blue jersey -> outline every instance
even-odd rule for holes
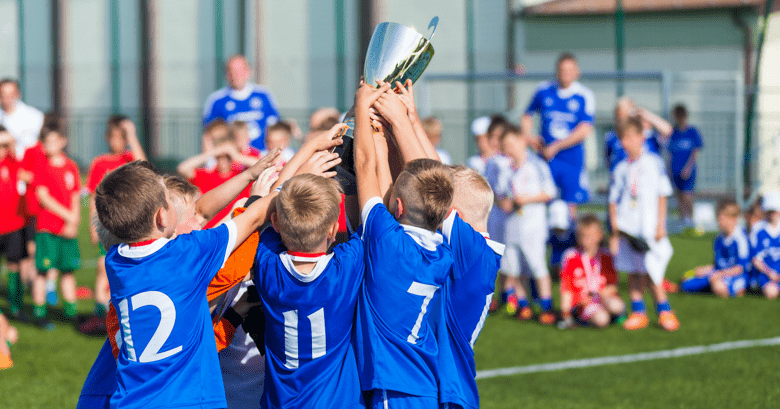
[[[738,226],[731,235],[727,236],[720,234],[717,236],[713,244],[714,254],[714,261],[713,263],[715,270],[724,270],[738,265],[743,268],[743,272],[747,272],[748,267],[750,263],[750,244],[746,232]]]
[[[109,399],[117,391],[117,380],[116,376],[117,368],[116,361],[113,355],[110,342],[106,340],[88,374],[82,389],[77,405],[77,409],[109,409]]]
[[[479,408],[479,397],[475,378],[476,372],[473,347],[485,322],[495,288],[496,277],[504,250],[504,245],[488,239],[464,222],[454,210],[444,222],[442,230],[446,242],[450,245],[454,260],[451,273],[446,283],[442,301],[443,317],[438,324],[440,396],[440,403],[455,403],[464,407]]]
[[[670,168],[672,175],[676,175],[680,174],[692,155],[694,150],[701,149],[703,145],[699,131],[694,127],[690,126],[683,130],[675,128],[669,139],[668,148],[671,159],[671,164]]]
[[[451,251],[444,246],[441,234],[398,223],[383,204],[379,197],[368,200],[362,211],[362,222],[361,235],[366,248],[366,268],[365,283],[359,296],[356,323],[356,343],[362,390],[380,389],[401,392],[412,396],[438,398],[437,375],[438,345],[428,312],[439,302],[444,284],[453,261]]]
[[[261,406],[265,408],[320,407],[363,408],[356,360],[352,342],[353,323],[358,295],[365,272],[364,245],[356,234],[348,242],[335,246],[331,254],[315,257],[296,256],[287,252],[278,233],[270,227],[261,236],[257,254],[254,281],[263,303],[266,318],[265,343],[266,371],[264,391]],[[310,274],[300,274],[294,265],[293,261],[317,261]]]
[[[125,244],[114,246],[108,251],[105,263],[111,291],[111,301],[119,315],[121,336],[117,337],[119,352],[117,363],[118,388],[111,400],[111,408],[226,408],[225,394],[206,294],[208,284],[224,264],[235,245],[236,237],[236,225],[232,220],[216,228],[180,235],[173,240],[159,239],[147,245],[132,247]]]
[[[610,173],[612,172],[617,164],[626,158],[627,156],[619,139],[615,131],[613,130],[606,133],[605,138],[605,155]],[[653,131],[645,132],[645,140],[644,147],[646,151],[660,155],[661,151],[661,145],[657,133]]]
[[[549,233],[548,244],[550,244],[550,264],[554,266],[562,264],[563,255],[567,250],[577,245],[576,240],[576,226],[572,226],[571,228],[559,234],[552,230]]]
[[[526,114],[539,113],[541,118],[541,128],[540,133],[546,145],[565,138],[582,122],[593,124],[595,111],[595,100],[592,91],[578,82],[574,82],[566,89],[560,89],[557,82],[544,82],[539,85],[527,109]],[[560,161],[573,166],[578,169],[584,167],[584,151],[583,144],[581,143],[561,151],[550,162]]]
[[[266,128],[279,120],[279,112],[275,101],[268,90],[262,86],[249,83],[241,91],[226,87],[215,92],[209,96],[205,105],[203,116],[203,126],[220,117],[227,122],[242,121],[247,123],[252,146],[260,150],[265,149],[265,138]]]
[[[751,248],[751,258],[757,258],[764,262],[769,267],[780,272],[780,225],[774,228],[770,223],[765,223],[758,229],[751,232],[750,240]],[[761,274],[757,269],[753,269],[755,274]]]

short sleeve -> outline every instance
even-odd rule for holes
[[[538,163],[540,169],[541,187],[543,192],[553,198],[555,198],[558,194],[558,192],[548,164],[540,160]]]
[[[623,183],[623,173],[626,171],[624,166],[621,161],[616,167],[612,174],[611,173],[609,192],[609,203],[616,203],[619,201],[622,190],[624,188]]]
[[[279,233],[274,228],[270,226],[264,230],[260,236],[257,251],[257,260],[259,261],[263,255],[277,255],[287,250]]]
[[[703,141],[699,131],[697,128],[692,128],[693,139],[693,147],[696,149],[701,149],[703,146]]]
[[[672,185],[665,169],[665,166],[662,160],[657,156],[655,164],[657,170],[658,178],[658,191],[660,197],[667,197],[672,195],[673,193]]]
[[[564,257],[563,262],[560,269],[560,284],[562,292],[574,292],[573,279],[573,263],[571,257]]]
[[[541,112],[542,106],[542,92],[544,84],[541,84],[537,89],[526,110],[525,113],[531,115],[538,112]]]
[[[361,213],[361,221],[360,236],[365,242],[372,239],[379,239],[387,232],[397,227],[399,224],[389,212],[379,197],[375,197],[368,200],[364,206]]]
[[[193,241],[200,260],[199,266],[202,270],[198,272],[199,283],[209,283],[217,273],[224,265],[236,245],[237,235],[237,229],[234,220],[230,220],[216,228],[193,232],[188,235],[184,235],[182,239]]]
[[[580,122],[584,122],[592,124],[594,122],[595,110],[595,98],[593,92],[589,89],[583,86],[582,87],[582,93],[583,103],[580,109],[579,113],[578,118]]]
[[[74,187],[72,191],[72,193],[79,193],[81,190],[81,176],[78,167],[75,163],[72,162],[71,165],[72,170],[75,176],[75,180]]]
[[[204,194],[207,190],[207,170],[199,168],[194,171],[193,177],[188,181],[199,189]]]

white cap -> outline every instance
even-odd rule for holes
[[[549,228],[554,229],[568,230],[570,226],[569,207],[567,203],[561,200],[555,200],[550,204],[548,218]]]
[[[482,135],[487,133],[491,121],[489,117],[484,116],[476,119],[472,122],[471,127],[471,131],[474,136]]]
[[[762,204],[762,208],[766,211],[780,211],[780,192],[776,191],[769,191],[771,192],[766,192],[763,196]]]

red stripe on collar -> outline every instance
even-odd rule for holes
[[[158,239],[149,239],[151,240],[139,241],[141,242],[131,243],[127,245],[130,247],[140,247],[149,245],[155,242]]]
[[[287,254],[294,257],[316,258],[319,257],[324,256],[327,254],[325,253],[309,253],[292,251],[288,251]]]

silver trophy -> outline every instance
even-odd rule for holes
[[[365,83],[377,86],[377,80],[392,84],[399,80],[403,85],[409,78],[413,83],[422,75],[434,54],[434,50],[430,40],[435,32],[439,19],[435,16],[429,24],[428,28],[433,30],[430,37],[426,38],[412,28],[397,23],[385,22],[377,25],[372,35],[365,59],[363,76]],[[353,110],[349,110],[344,121],[348,126],[343,136],[344,143],[333,150],[339,154],[343,162],[337,168],[340,181],[347,195],[355,191],[355,175],[353,155],[353,133],[355,120]]]

